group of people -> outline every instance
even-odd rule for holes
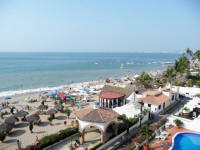
[[[8,107],[9,103],[10,102],[3,102],[1,103],[2,107],[3,108],[4,108]]]

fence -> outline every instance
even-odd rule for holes
[[[98,148],[96,149],[98,150],[113,149],[117,149],[115,148],[119,147],[119,145],[123,144],[123,143],[131,138],[132,138],[132,136],[136,134],[138,130],[135,129],[139,128],[140,124],[138,121],[136,124],[131,127],[130,126],[129,132],[130,130],[129,135],[127,135],[127,131],[122,132],[122,133],[108,141],[108,142],[104,144]],[[142,120],[142,124],[143,124],[148,121],[148,115],[149,117],[148,113],[147,116],[146,114]]]

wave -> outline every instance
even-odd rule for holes
[[[92,82],[93,83],[97,83],[101,81],[102,80],[93,80],[91,81],[81,82],[68,84],[64,85],[57,86],[53,87],[45,87],[33,89],[18,90],[14,91],[8,91],[0,92],[0,98],[3,97],[12,96],[24,94],[37,93],[37,92],[52,91],[57,89],[61,89],[69,87],[69,88],[72,87],[70,88],[76,87],[80,88],[84,85]]]
[[[65,85],[61,86],[55,87],[46,87],[42,88],[30,89],[23,90],[9,91],[0,92],[0,97],[13,96],[23,94],[33,93],[38,92],[48,91],[55,90],[59,88],[63,88],[67,85],[63,86]]]

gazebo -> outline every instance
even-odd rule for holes
[[[104,143],[108,137],[109,135],[114,133],[116,135],[118,131],[118,128],[117,119],[119,115],[119,114],[112,110],[107,108],[97,108],[99,107],[93,108],[88,107],[86,108],[85,108],[75,112],[76,118],[76,122],[78,126],[80,132],[82,136],[80,140],[82,144],[85,140],[86,129],[91,128],[95,128],[99,130],[101,135],[101,142]]]
[[[112,108],[121,106],[125,104],[126,104],[125,95],[123,94],[111,92],[103,92],[105,93],[101,93],[99,96],[99,102],[101,107]]]

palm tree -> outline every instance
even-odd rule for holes
[[[188,48],[187,48],[185,52],[186,54],[192,57],[193,55],[193,51]]]
[[[150,124],[146,124],[148,125],[143,126],[141,130],[142,133],[146,135],[145,138],[146,136],[146,145],[148,148],[150,139],[152,133]]]
[[[68,117],[69,120],[69,117],[71,113],[71,112],[67,107],[64,111],[65,113]]]

